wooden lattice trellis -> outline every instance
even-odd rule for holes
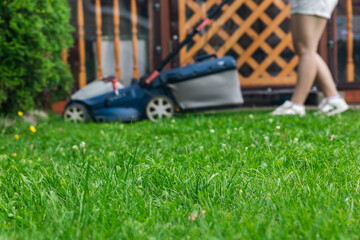
[[[287,0],[234,0],[229,4],[224,6],[220,15],[211,23],[206,31],[203,35],[194,37],[193,43],[189,45],[187,49],[183,49],[180,54],[180,60],[182,65],[187,64],[192,62],[194,57],[200,54],[211,53],[217,53],[218,56],[231,55],[236,59],[242,86],[290,85],[296,83],[296,73],[295,69],[299,60],[294,54],[291,37],[289,30],[290,6]],[[179,3],[179,18],[180,40],[183,40],[188,32],[193,28],[195,24],[206,17],[206,12],[215,4],[219,4],[222,0],[181,0]]]

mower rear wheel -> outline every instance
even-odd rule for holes
[[[90,117],[88,112],[86,108],[83,104],[76,103],[72,103],[74,104],[71,104],[66,108],[64,112],[63,117],[65,121],[77,123],[82,122],[86,122],[90,120]]]
[[[172,117],[175,109],[173,101],[169,98],[165,96],[160,95],[153,98],[149,101],[146,107],[146,115],[148,119],[154,122],[158,121],[159,119]]]

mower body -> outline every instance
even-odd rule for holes
[[[149,103],[157,97],[161,96],[171,100],[174,107],[177,106],[182,110],[208,108],[221,106],[238,105],[243,103],[236,66],[236,61],[230,57],[211,59],[209,55],[199,59],[193,64],[170,70],[161,72],[149,85],[145,86],[141,83],[137,83],[125,88],[121,87],[116,91],[107,84],[97,83],[97,86],[84,88],[73,94],[71,100],[67,105],[65,109],[73,104],[81,104],[86,110],[91,119],[98,122],[120,121],[125,122],[136,121],[148,117]],[[91,95],[89,91],[93,91]]]

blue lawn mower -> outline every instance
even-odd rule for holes
[[[197,24],[197,26],[186,38],[159,66],[156,71],[148,77],[141,78],[139,82],[125,88],[120,83],[116,77],[109,77],[95,81],[73,94],[70,102],[66,105],[63,116],[66,121],[79,122],[85,122],[91,120],[98,122],[108,122],[115,121],[130,122],[147,118],[153,121],[163,118],[171,117],[177,108],[181,110],[199,109],[224,106],[237,105],[243,103],[237,71],[236,61],[231,57],[227,57],[217,58],[216,55],[206,55],[195,58],[195,63],[182,67],[166,71],[161,71],[164,67],[194,36],[200,32],[210,23],[210,19],[214,18],[224,4],[231,0],[223,0],[223,2],[209,10],[208,14],[208,18]]]

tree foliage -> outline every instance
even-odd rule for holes
[[[50,93],[52,98],[57,98],[62,97],[70,91],[73,81],[68,64],[63,63],[61,59],[63,49],[68,49],[72,44],[72,38],[71,33],[74,29],[70,24],[70,9],[66,0],[0,0],[0,110],[6,112],[20,110],[27,110],[41,104],[44,99],[44,93]]]

